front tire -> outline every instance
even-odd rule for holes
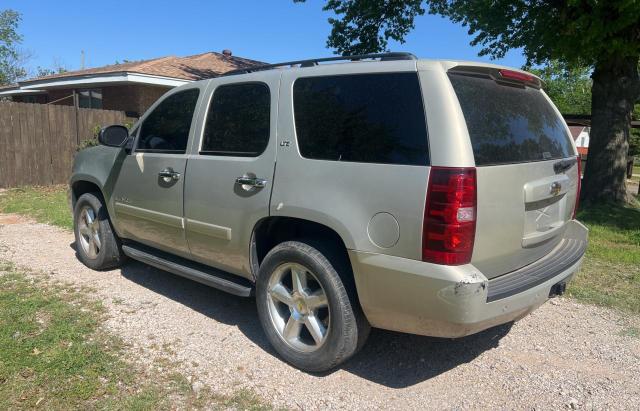
[[[97,270],[111,269],[120,266],[124,259],[118,239],[111,226],[106,207],[100,195],[96,193],[85,193],[78,198],[74,208],[74,230],[77,254],[80,261],[88,267]]]
[[[341,260],[325,252],[327,256],[319,251],[320,247],[298,241],[288,241],[278,245],[269,252],[261,264],[256,286],[256,295],[258,311],[261,324],[269,341],[282,358],[297,368],[311,372],[321,372],[333,368],[350,358],[363,344],[368,335],[369,326],[359,308],[351,286],[346,287],[339,274],[348,269]]]

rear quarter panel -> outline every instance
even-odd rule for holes
[[[429,167],[317,160],[302,157],[298,148],[295,127],[292,96],[293,84],[298,77],[308,76],[398,71],[416,71],[415,61],[384,63],[366,63],[319,66],[311,69],[284,71],[281,84],[278,127],[278,153],[270,211],[271,215],[294,217],[314,221],[330,227],[341,236],[347,248],[374,253],[381,253],[415,259],[420,259],[422,223]],[[387,215],[384,225],[369,224],[373,217],[380,213],[390,213],[397,222],[397,226]],[[387,244],[374,243],[370,238],[374,230],[378,235],[390,240]],[[397,240],[393,241],[393,234],[384,230],[398,230]]]

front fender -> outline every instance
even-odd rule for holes
[[[93,184],[98,187],[105,201],[109,215],[114,215],[111,196],[121,170],[122,164],[127,155],[128,155],[123,148],[119,148],[103,146],[95,146],[83,150],[77,153],[74,159],[72,172],[69,183],[72,193],[75,185],[80,182],[85,182]],[[72,204],[76,199],[72,198]]]

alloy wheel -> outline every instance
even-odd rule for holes
[[[296,263],[287,263],[281,265],[272,273],[267,290],[268,308],[270,319],[278,334],[286,344],[296,350],[303,352],[313,352],[320,348],[326,340],[330,329],[330,313],[327,296],[322,286],[313,273],[305,267]]]
[[[81,209],[78,226],[80,245],[85,254],[90,258],[93,259],[97,258],[101,248],[100,231],[100,226],[99,221],[93,208],[89,206],[86,206]]]

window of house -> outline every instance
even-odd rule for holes
[[[147,117],[141,126],[136,150],[144,152],[179,153],[184,153],[186,149],[190,130],[197,101],[199,94],[199,89],[190,89],[173,94],[164,99]]]
[[[295,116],[295,126],[300,153],[305,158],[341,161],[409,165],[428,165],[429,156],[426,119],[417,73],[383,73],[379,74],[361,74],[298,78],[293,85],[293,100]]]
[[[266,148],[269,140],[270,128],[270,92],[268,86],[262,83],[245,83],[219,86],[215,91],[208,112],[200,154],[253,157],[260,155]]]
[[[21,97],[22,98],[22,102],[27,103],[39,103],[39,96],[35,95],[26,95]]]
[[[78,103],[80,108],[85,108],[102,109],[102,89],[87,89],[85,90],[77,90],[78,98]]]

